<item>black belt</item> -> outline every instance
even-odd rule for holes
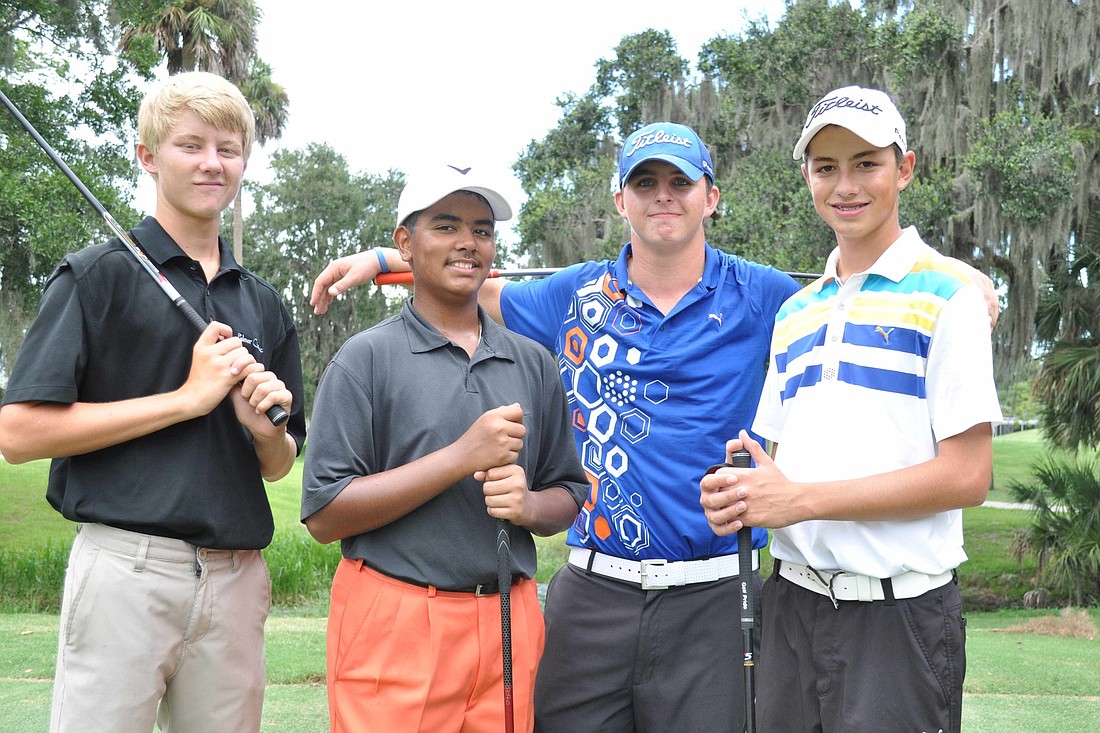
[[[456,589],[435,587],[435,590],[439,592],[469,594],[481,597],[486,596],[497,595],[500,591],[498,578],[494,578],[493,580],[470,587]],[[359,568],[365,568],[382,575],[404,583],[426,589],[433,588],[430,584],[422,581],[389,574],[372,568],[361,559],[348,559],[352,562],[356,563]],[[526,577],[519,574],[514,574],[511,579],[511,584],[514,585]]]
[[[444,592],[469,593],[479,597],[495,595],[499,594],[500,590],[498,578],[491,581],[471,587],[458,589],[448,589]],[[514,585],[524,577],[520,575],[512,575],[511,584]]]

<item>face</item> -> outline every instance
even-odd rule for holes
[[[898,216],[899,195],[912,179],[915,157],[911,151],[904,155],[899,166],[893,146],[877,148],[845,128],[831,125],[825,127],[813,137],[807,149],[802,171],[811,192],[816,211],[836,234],[838,243],[883,250],[899,237],[901,232]]]
[[[490,206],[481,196],[470,192],[460,191],[449,195],[419,213],[412,228],[398,226],[393,235],[394,242],[404,260],[409,263],[414,274],[414,293],[417,298],[476,299],[477,293],[488,274],[495,256],[495,223]]]
[[[615,194],[615,203],[620,213],[630,223],[634,245],[659,247],[689,244],[704,237],[702,223],[716,208],[719,197],[718,188],[711,186],[708,191],[706,176],[694,182],[672,164],[653,159],[638,166],[620,191]]]
[[[223,130],[202,121],[194,112],[189,111],[184,113],[171,129],[155,153],[139,143],[138,155],[144,168],[153,176],[157,184],[157,215],[168,214],[191,219],[218,220],[222,211],[232,202],[242,181],[246,166],[241,133]]]

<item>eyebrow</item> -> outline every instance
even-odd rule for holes
[[[867,150],[859,152],[850,157],[855,160],[873,157],[879,153],[882,149],[876,148],[872,148]],[[838,159],[831,156],[822,155],[820,156],[811,154],[811,160],[815,162],[820,161],[833,163],[838,162]]]
[[[201,134],[186,132],[177,132],[169,138],[181,142],[204,142],[206,138]],[[243,147],[243,141],[237,137],[232,136],[228,137],[215,139],[215,145],[219,147],[228,146],[234,146]]]
[[[439,213],[432,216],[428,221],[435,222],[443,222],[462,223],[462,218],[456,215],[445,213]],[[491,218],[475,219],[473,225],[482,227],[495,228],[495,221]]]

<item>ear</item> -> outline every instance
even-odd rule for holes
[[[623,201],[623,193],[621,189],[614,192],[614,203],[618,212],[623,220],[628,220]]]
[[[915,170],[915,153],[912,151],[908,151],[903,156],[899,166],[898,189],[899,193],[907,187],[913,178]]]
[[[801,169],[802,175],[808,187],[812,190],[812,186],[810,182],[810,178],[809,173],[807,166],[805,162],[803,162],[800,167]]]
[[[707,200],[706,209],[704,215],[704,219],[710,217],[716,209],[720,198],[720,191],[718,187],[712,184],[707,195]]]
[[[405,225],[399,225],[393,232],[392,238],[395,248],[397,249],[402,260],[406,262],[411,262],[412,258],[410,245],[412,236],[411,232]]]
[[[136,147],[136,154],[139,161],[143,168],[149,173],[154,176],[158,173],[154,153],[143,143],[139,142]]]

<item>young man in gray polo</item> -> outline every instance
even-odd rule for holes
[[[478,305],[478,296],[495,256],[495,222],[511,218],[511,206],[479,168],[441,165],[411,176],[400,198],[393,244],[415,274],[413,295],[397,315],[349,339],[326,368],[317,392],[305,465],[302,518],[312,535],[323,543],[341,539],[343,558],[334,577],[328,628],[327,664],[331,730],[349,733],[502,729],[504,706],[497,537],[503,527],[508,533],[514,582],[511,591],[515,730],[532,730],[534,677],[544,644],[544,625],[535,582],[536,553],[531,534],[550,535],[568,528],[590,488],[574,448],[563,389],[555,362],[545,348],[496,324]]]

